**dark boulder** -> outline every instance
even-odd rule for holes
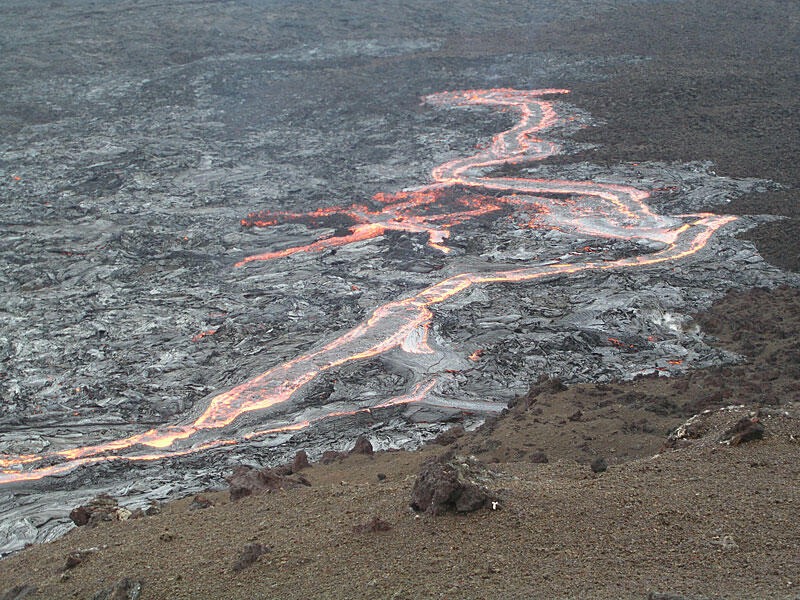
[[[601,473],[606,471],[608,467],[608,464],[605,458],[599,457],[592,461],[590,465],[591,470],[595,473]]]
[[[85,562],[93,553],[97,551],[97,548],[93,548],[86,550],[80,550],[71,552],[67,555],[64,566],[62,570],[65,571],[70,570]]]
[[[152,501],[148,507],[144,508],[136,508],[131,514],[130,519],[138,519],[159,514],[161,513],[161,506],[158,502]]]
[[[286,464],[276,466],[272,468],[272,472],[276,475],[281,476],[287,476],[292,475],[294,471],[292,463],[284,463]]]
[[[279,475],[267,467],[261,470],[242,465],[237,467],[231,476],[226,479],[230,486],[230,494],[231,500],[235,501],[255,493],[267,492],[280,489],[290,489],[302,486],[311,486],[308,480],[301,476],[295,479]]]
[[[311,465],[308,458],[306,451],[301,450],[296,453],[294,458],[292,467],[294,472],[296,473],[303,469],[309,468]]]
[[[734,426],[729,429],[723,434],[722,439],[732,446],[758,439],[762,439],[764,434],[764,427],[759,421],[757,417],[755,418],[744,417],[737,422]]]
[[[363,434],[358,437],[354,446],[349,453],[352,454],[360,454],[372,456],[374,453],[373,446],[364,434]]]
[[[448,511],[467,512],[477,510],[490,503],[494,496],[487,486],[494,476],[483,463],[471,457],[467,458],[452,456],[447,453],[441,457],[429,458],[422,463],[420,472],[413,486],[411,504],[413,509],[435,515],[443,514]]]
[[[530,457],[530,461],[533,463],[539,463],[544,464],[549,462],[547,455],[543,452],[533,452]]]
[[[189,507],[190,510],[198,510],[207,508],[212,507],[215,505],[213,501],[203,495],[196,495],[193,500]]]
[[[118,501],[107,494],[100,494],[88,503],[72,510],[69,515],[71,520],[78,526],[82,526],[87,525],[94,526],[103,521],[126,520],[132,515],[131,511],[119,506]]]

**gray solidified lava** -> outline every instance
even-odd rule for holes
[[[193,419],[215,395],[354,327],[374,308],[462,271],[541,264],[587,255],[610,260],[657,250],[640,242],[587,238],[553,230],[520,228],[510,215],[473,220],[451,229],[449,256],[426,246],[426,235],[396,232],[345,247],[234,268],[246,255],[308,243],[334,231],[293,224],[257,229],[241,228],[238,221],[256,209],[304,211],[368,201],[374,195],[429,183],[431,167],[474,152],[473,146],[510,127],[513,117],[485,108],[448,111],[418,107],[420,96],[444,90],[494,87],[543,88],[602,77],[604,66],[647,59],[643,57],[557,56],[525,50],[464,58],[448,52],[448,39],[513,23],[539,23],[595,3],[566,2],[469,8],[483,16],[479,27],[429,14],[427,4],[372,7],[374,13],[395,11],[392,37],[375,34],[365,10],[326,15],[331,27],[318,28],[311,5],[276,6],[270,3],[172,3],[167,16],[156,5],[12,2],[6,8],[19,18],[4,21],[0,77],[5,93],[0,106],[0,193],[4,233],[2,244],[0,455],[37,454],[107,441]],[[233,463],[259,465],[284,460],[302,446],[316,458],[324,448],[344,449],[364,431],[378,447],[414,445],[436,434],[447,419],[479,420],[486,410],[497,410],[544,372],[570,382],[607,380],[661,369],[665,374],[737,359],[711,347],[686,315],[704,308],[731,288],[778,285],[791,278],[763,262],[750,245],[732,234],[760,221],[754,216],[718,233],[698,257],[639,270],[586,272],[526,284],[478,286],[434,308],[430,342],[448,351],[452,375],[429,402],[324,420],[305,430],[257,437],[228,447],[150,463],[106,462],[40,480],[0,486],[0,554],[69,530],[68,510],[105,490],[132,508],[220,484]],[[545,164],[515,170],[516,176],[600,181],[656,191],[647,202],[658,214],[678,214],[716,203],[719,213],[735,195],[770,187],[767,181],[717,178],[708,164],[638,164],[605,169],[584,163],[557,166]],[[317,377],[279,419],[281,423],[370,406],[404,393],[417,363],[397,352],[341,367]],[[567,137],[591,118],[570,106],[571,125],[545,137],[562,138],[566,152],[581,149]],[[221,438],[270,426],[259,413],[241,416]]]

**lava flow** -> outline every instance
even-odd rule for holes
[[[472,156],[448,162],[432,170],[433,183],[413,190],[374,198],[377,209],[363,205],[323,209],[308,213],[253,213],[242,224],[263,227],[296,221],[314,226],[350,221],[349,234],[324,238],[311,244],[248,257],[236,265],[281,258],[299,252],[314,252],[380,236],[388,230],[428,234],[428,245],[445,252],[449,229],[474,217],[502,210],[512,210],[530,216],[527,225],[556,228],[579,235],[648,240],[662,243],[664,247],[655,253],[609,261],[530,265],[518,269],[459,273],[411,295],[376,308],[365,322],[313,351],[282,364],[216,397],[193,423],[152,430],[123,439],[41,455],[0,456],[0,483],[35,479],[68,471],[80,465],[112,460],[153,460],[235,443],[234,439],[218,439],[168,451],[175,443],[199,433],[227,426],[244,413],[267,409],[288,401],[321,373],[344,364],[395,350],[415,354],[434,354],[427,340],[427,330],[432,318],[431,305],[444,302],[474,285],[493,283],[515,283],[585,271],[640,267],[684,258],[701,250],[717,229],[736,218],[705,213],[673,216],[655,215],[644,202],[649,194],[632,187],[591,182],[490,176],[487,171],[505,165],[520,164],[543,159],[559,151],[559,144],[536,137],[539,132],[563,123],[552,101],[541,99],[544,95],[563,94],[567,90],[529,90],[495,89],[437,93],[423,99],[429,104],[445,107],[486,105],[511,108],[519,114],[517,125],[493,138],[491,145]],[[437,387],[437,379],[430,375],[414,383],[408,394],[356,412],[422,401]],[[319,420],[343,414],[332,413],[320,417],[247,434],[244,439],[269,433],[300,430]],[[122,455],[117,452],[136,446],[150,448],[144,453]],[[22,466],[45,460],[48,465],[30,469]]]

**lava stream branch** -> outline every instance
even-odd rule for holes
[[[217,396],[194,422],[149,431],[106,443],[43,454],[18,456],[0,455],[0,483],[29,480],[66,472],[78,466],[113,460],[154,460],[236,443],[237,439],[218,439],[167,451],[178,442],[203,431],[224,428],[245,413],[269,409],[287,402],[321,373],[345,364],[399,350],[414,354],[432,354],[426,334],[432,320],[431,306],[446,301],[475,285],[525,282],[586,271],[641,267],[684,258],[701,250],[716,231],[736,217],[707,214],[668,216],[654,214],[645,203],[648,193],[632,187],[586,181],[568,181],[486,176],[485,169],[540,160],[560,150],[558,144],[535,137],[542,131],[564,122],[551,101],[541,99],[542,95],[566,93],[566,90],[498,90],[446,92],[425,97],[423,101],[438,106],[486,105],[508,107],[518,111],[519,123],[494,137],[490,145],[473,156],[448,162],[432,170],[433,183],[414,190],[375,196],[376,210],[359,204],[343,209],[332,207],[308,213],[254,213],[242,222],[244,226],[265,227],[291,222],[319,225],[333,218],[348,218],[353,224],[348,235],[325,238],[307,245],[246,257],[237,267],[251,262],[280,259],[298,252],[313,252],[377,237],[389,230],[428,234],[430,246],[446,252],[450,228],[477,216],[505,209],[537,209],[540,225],[570,231],[580,235],[657,241],[666,245],[659,252],[610,261],[532,265],[516,269],[456,274],[413,294],[376,308],[363,323],[315,350],[273,368]],[[246,434],[238,439],[303,429],[322,419],[422,401],[438,382],[432,377],[416,383],[408,394],[351,412],[329,413],[318,417]],[[57,464],[25,469],[45,459]],[[458,192],[465,189],[478,191],[478,196]],[[135,449],[131,454],[119,454],[125,449]]]

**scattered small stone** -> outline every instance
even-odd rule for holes
[[[547,456],[544,452],[533,452],[530,457],[530,461],[533,463],[539,463],[543,464],[545,463],[549,463],[549,460]]]
[[[362,454],[370,456],[374,454],[373,446],[364,434],[363,434],[358,437],[354,446],[350,451],[350,454]]]
[[[212,507],[216,504],[204,495],[196,495],[188,509],[193,510],[198,510]]]
[[[70,519],[78,526],[82,526],[86,525],[95,526],[103,521],[126,520],[131,517],[132,513],[127,509],[120,507],[117,500],[107,494],[100,494],[89,502],[88,504],[77,507],[70,512]]]
[[[668,593],[656,593],[651,591],[647,596],[647,600],[692,600],[682,595]]]
[[[569,421],[576,422],[581,421],[583,414],[581,410],[577,410],[571,415],[568,418]]]
[[[759,421],[757,417],[754,418],[744,417],[722,435],[722,440],[732,446],[758,439],[762,439],[764,434],[764,427]]]
[[[448,452],[443,456],[430,458],[424,461],[412,491],[411,506],[414,510],[425,511],[436,516],[448,511],[468,512],[480,509],[492,500],[492,494],[486,486],[493,476],[486,466],[475,458],[452,457]]]
[[[377,479],[380,481],[382,481],[386,480],[387,477],[385,473],[378,473],[377,475]]]
[[[356,533],[371,533],[387,531],[392,529],[391,525],[377,516],[373,516],[373,518],[367,522],[353,527],[353,531]]]
[[[256,562],[259,557],[267,552],[268,548],[264,545],[260,543],[252,543],[245,545],[240,555],[237,559],[232,567],[233,572],[237,572],[243,570]]]
[[[601,473],[606,471],[608,467],[608,464],[605,458],[599,457],[592,461],[590,465],[591,470],[595,473]]]
[[[117,582],[112,586],[99,592],[93,596],[92,600],[139,600],[144,582],[140,580],[133,580],[129,578],[124,578]]]
[[[296,473],[303,469],[311,467],[307,454],[305,450],[299,450],[295,455],[293,462],[293,471]]]
[[[163,542],[169,542],[173,541],[174,537],[174,536],[171,532],[167,531],[166,531],[161,534],[160,533],[159,539]]]

